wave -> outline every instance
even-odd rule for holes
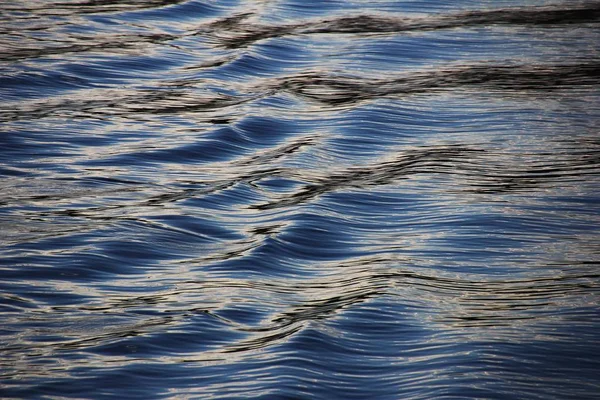
[[[50,117],[105,118],[112,116],[132,117],[186,113],[207,113],[257,101],[281,93],[288,93],[329,106],[352,104],[384,97],[434,93],[458,89],[469,91],[476,90],[484,92],[495,91],[502,95],[544,93],[560,90],[592,90],[600,84],[600,61],[585,59],[578,63],[515,65],[487,64],[463,65],[408,72],[399,76],[382,79],[369,79],[362,77],[346,77],[320,72],[306,72],[301,74],[267,79],[238,89],[238,94],[199,94],[193,91],[167,88],[151,90],[140,90],[134,94],[102,89],[90,89],[78,95],[87,99],[83,100],[74,97],[61,100],[14,103],[0,111],[0,121],[27,120]],[[220,118],[208,116],[208,120],[219,124]]]
[[[55,16],[75,16],[81,14],[92,14],[115,13],[158,8],[162,7],[175,5],[187,2],[189,0],[127,0],[116,3],[110,0],[77,0],[68,2],[60,1],[46,1],[42,2],[38,1],[19,2],[20,4],[11,4],[11,1],[3,5],[3,12],[10,13],[17,13],[32,14],[46,16],[50,15]]]
[[[570,7],[565,6],[529,7],[506,9],[479,10],[445,15],[436,15],[418,18],[361,15],[304,22],[303,23],[272,26],[244,23],[252,14],[246,13],[220,20],[210,25],[211,30],[202,30],[201,33],[210,32],[227,48],[240,48],[264,39],[293,35],[328,34],[392,34],[485,26],[507,25],[549,27],[558,25],[594,23],[600,21],[600,7],[596,2]]]
[[[389,296],[395,296],[409,303],[406,293],[419,294],[419,303],[441,311],[435,318],[437,323],[446,324],[455,329],[462,327],[492,327],[513,326],[524,320],[538,320],[542,322],[559,316],[552,314],[548,307],[553,303],[555,307],[597,287],[596,282],[600,275],[591,271],[598,263],[580,264],[588,271],[556,277],[544,275],[526,279],[471,279],[467,276],[445,277],[393,265],[403,261],[392,257],[363,257],[343,264],[323,265],[323,270],[330,272],[325,277],[299,280],[289,279],[249,280],[219,279],[179,282],[177,290],[165,291],[151,295],[108,297],[103,303],[76,309],[80,313],[89,313],[88,317],[60,318],[49,313],[37,313],[36,322],[44,328],[24,328],[22,338],[56,337],[55,343],[36,344],[28,341],[3,349],[7,354],[63,351],[99,348],[119,340],[136,341],[146,335],[165,336],[160,346],[168,346],[177,344],[168,339],[169,332],[187,324],[191,318],[207,318],[225,329],[236,331],[223,342],[214,337],[204,353],[205,360],[214,360],[220,354],[247,352],[280,344],[288,338],[309,328],[310,324],[322,320],[335,319],[346,309]],[[189,307],[194,303],[202,304],[208,295],[223,297],[225,292],[239,293],[250,291],[255,301],[275,294],[280,297],[307,298],[302,302],[289,300],[289,304],[254,324],[241,323],[223,306]],[[126,310],[150,306],[156,308],[151,315],[128,316]],[[15,316],[11,318],[11,325],[28,325],[21,317]],[[174,359],[189,360],[190,354],[171,354]],[[71,307],[56,309],[59,314],[69,314]],[[443,305],[450,298],[456,299],[451,305]],[[99,310],[104,310],[103,315],[94,314]],[[178,306],[184,298],[186,306]]]
[[[320,34],[354,34],[358,35],[395,34],[484,26],[531,26],[549,28],[558,26],[578,24],[583,25],[600,22],[600,7],[596,2],[567,7],[563,5],[557,6],[480,10],[415,18],[369,15],[346,16],[286,25],[262,25],[243,22],[256,15],[252,13],[244,13],[207,23],[197,28],[188,27],[176,34],[151,32],[139,34],[117,35],[105,32],[89,35],[72,36],[55,42],[52,46],[39,47],[39,41],[23,33],[15,33],[15,29],[7,28],[4,33],[19,37],[17,41],[7,41],[7,50],[0,52],[0,59],[2,63],[68,54],[113,51],[119,53],[143,54],[144,48],[150,45],[168,45],[173,42],[187,38],[212,38],[217,45],[232,49],[241,48],[262,40],[279,37]],[[8,8],[7,11],[41,14],[47,16],[126,11],[130,9],[151,9],[162,6],[182,3],[182,1],[170,1],[158,0],[153,2],[134,2],[114,4],[110,2],[58,3],[53,7],[44,6],[31,8]],[[24,32],[51,31],[57,28],[56,24],[49,23],[44,25],[24,26]]]

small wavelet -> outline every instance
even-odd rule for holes
[[[597,22],[600,18],[600,8],[594,2],[569,8],[548,6],[541,7],[480,10],[446,15],[442,14],[419,18],[398,18],[372,15],[344,16],[334,19],[327,19],[294,24],[290,24],[274,26],[263,26],[244,22],[253,14],[241,14],[215,22],[210,26],[216,31],[216,35],[226,46],[235,48],[249,45],[259,40],[290,35],[317,34],[372,34],[391,33],[395,34],[405,32],[438,30],[481,26],[512,25],[554,26],[564,24],[579,24]]]

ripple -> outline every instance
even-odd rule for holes
[[[541,7],[472,11],[454,14],[412,19],[365,15],[341,17],[295,24],[289,24],[274,26],[262,26],[242,23],[251,15],[242,14],[224,19],[217,22],[212,26],[226,31],[228,35],[222,38],[217,30],[217,36],[225,46],[234,48],[245,46],[260,40],[288,35],[309,34],[360,34],[393,33],[447,29],[463,27],[505,25],[545,25],[550,26],[562,24],[579,24],[589,22],[596,22],[600,16],[600,11],[595,3],[588,4],[570,9],[563,7]]]

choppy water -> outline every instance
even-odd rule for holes
[[[600,3],[569,1],[364,1],[6,0],[0,4],[0,398],[244,398],[403,399],[462,398],[495,399],[594,399],[600,394],[600,256],[600,102]]]

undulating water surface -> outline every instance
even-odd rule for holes
[[[285,0],[3,0],[0,9],[0,398],[69,398],[460,399],[597,399],[600,392],[600,1]]]

